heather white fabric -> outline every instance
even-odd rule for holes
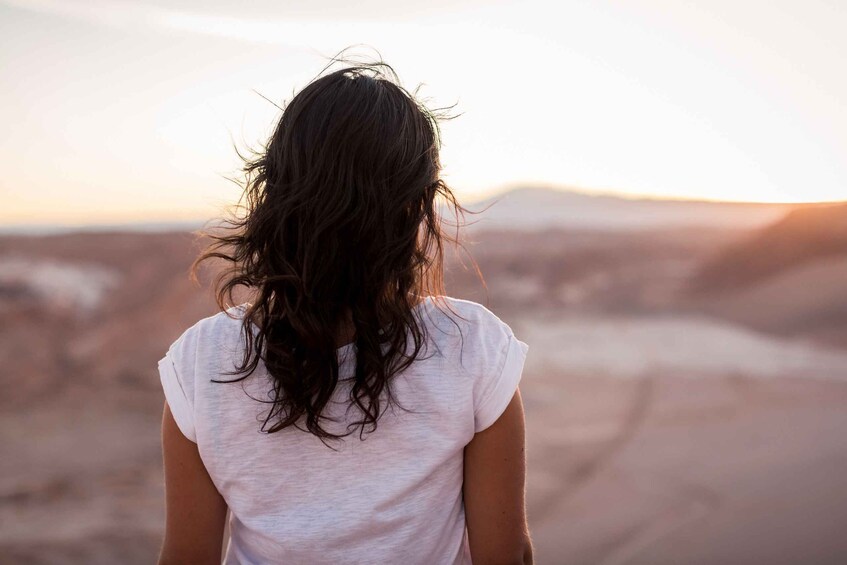
[[[209,475],[229,506],[231,534],[225,564],[465,564],[470,562],[462,497],[463,449],[476,433],[494,424],[511,400],[521,377],[528,345],[515,337],[510,327],[484,306],[470,301],[445,296],[446,305],[429,296],[414,311],[430,334],[419,359],[392,381],[393,393],[404,409],[386,410],[375,432],[360,439],[357,431],[329,449],[314,436],[291,427],[271,435],[259,431],[270,404],[258,402],[269,398],[268,372],[261,362],[256,372],[241,383],[212,383],[210,379],[229,380],[226,374],[241,360],[244,345],[239,317],[245,303],[196,322],[174,341],[158,365],[162,386],[177,425],[186,437],[195,442]],[[341,380],[326,413],[339,419],[324,426],[337,433],[347,430],[344,419],[350,381]],[[342,380],[352,376],[356,345],[351,343],[338,349]],[[360,417],[352,408],[348,421]]]

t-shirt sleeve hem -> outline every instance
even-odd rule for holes
[[[158,361],[158,368],[165,397],[176,424],[185,437],[191,441],[197,443],[193,422],[192,409],[178,378],[172,359],[167,354]]]
[[[517,339],[514,335],[510,335],[506,355],[500,376],[495,385],[488,393],[485,398],[480,404],[475,416],[475,433],[478,433],[491,426],[503,413],[513,397],[521,379],[524,365],[529,346],[522,341]]]

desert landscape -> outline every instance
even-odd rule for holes
[[[538,564],[839,564],[847,559],[847,203],[820,205],[752,204],[639,200],[528,188],[471,207],[483,211],[465,231],[464,252],[447,255],[447,294],[481,302],[507,322],[530,349],[521,386],[527,417],[528,511]],[[185,327],[216,312],[210,288],[191,284],[187,269],[202,245],[187,228],[73,230],[0,236],[0,374],[4,393],[0,402],[0,563],[152,563],[158,551],[165,522],[159,428],[163,400],[155,362]],[[485,279],[482,284],[469,257],[474,259]]]

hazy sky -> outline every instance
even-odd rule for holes
[[[840,200],[847,198],[847,72],[847,2],[757,1],[497,2],[472,0],[283,2],[44,0],[0,0],[0,154],[2,161],[0,223],[133,221],[209,217],[239,196],[238,187],[223,177],[237,173],[239,163],[231,144],[258,146],[270,132],[279,111],[252,90],[281,103],[306,84],[338,50],[355,43],[376,47],[410,89],[423,82],[422,92],[436,105],[458,104],[459,118],[443,125],[445,178],[465,201],[520,185],[569,186],[594,191],[694,198],[770,201]]]

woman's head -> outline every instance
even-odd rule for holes
[[[350,401],[361,409],[361,432],[368,426],[373,430],[382,411],[381,394],[390,396],[389,379],[416,358],[426,334],[411,311],[423,296],[443,296],[443,241],[459,241],[442,233],[439,206],[450,203],[457,214],[465,212],[440,176],[438,115],[401,86],[394,71],[384,62],[350,65],[313,80],[286,105],[269,141],[249,158],[244,158],[243,212],[228,220],[223,233],[205,232],[213,242],[192,264],[192,278],[201,262],[214,257],[229,263],[216,280],[218,306],[224,309],[239,285],[252,291],[244,318],[247,347],[235,381],[243,380],[256,368],[260,353],[274,382],[274,397],[264,428],[270,432],[301,424],[323,439],[335,436],[321,426],[321,413],[338,381],[337,347],[345,329],[355,331],[356,371]],[[248,324],[258,327],[255,340]]]

